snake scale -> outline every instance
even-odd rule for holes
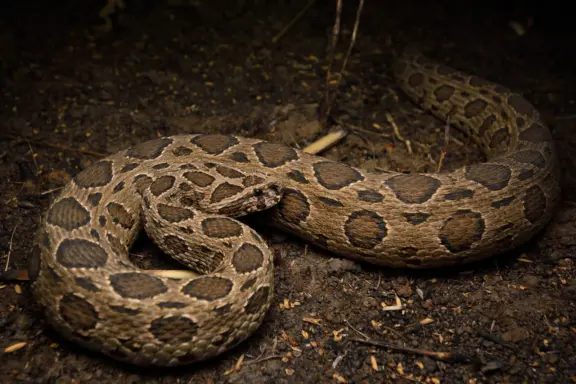
[[[413,268],[429,268],[467,263],[507,251],[528,240],[548,223],[560,199],[557,156],[551,134],[534,107],[523,97],[502,86],[468,75],[407,50],[395,59],[394,73],[403,91],[425,110],[467,132],[485,152],[487,161],[440,173],[370,172],[302,152],[287,146],[255,139],[213,134],[179,135],[147,141],[102,159],[73,177],[47,211],[36,240],[30,266],[34,294],[50,323],[67,338],[120,360],[140,365],[174,366],[209,359],[239,344],[260,326],[273,296],[273,263],[270,248],[255,231],[235,218],[260,210],[272,225],[343,257],[383,266]],[[163,251],[198,273],[198,277],[177,279],[159,276],[138,268],[128,260],[128,250],[142,227]]]

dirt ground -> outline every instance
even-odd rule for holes
[[[563,10],[531,9],[514,5],[481,8],[454,2],[418,2],[409,0],[365,4],[358,37],[327,122],[347,128],[348,137],[321,155],[357,166],[407,171],[435,171],[444,143],[444,124],[413,107],[396,89],[390,71],[392,52],[414,41],[425,46],[434,57],[450,65],[503,84],[528,96],[551,126],[562,160],[564,201],[552,223],[537,237],[513,253],[462,268],[419,272],[384,269],[340,259],[285,234],[255,225],[276,252],[276,297],[261,329],[237,348],[210,362],[174,369],[144,369],[121,364],[68,342],[46,326],[25,281],[0,283],[0,383],[201,383],[404,382],[449,383],[503,382],[520,383],[576,383],[576,281],[574,260],[576,253],[576,151],[576,79],[569,19],[563,20]],[[307,1],[262,2],[241,7],[218,0],[196,7],[155,2],[129,2],[108,33],[98,30],[98,11],[104,2],[12,2],[0,10],[1,109],[0,116],[0,265],[11,270],[25,269],[39,219],[61,187],[70,177],[106,154],[161,135],[198,132],[221,132],[261,138],[302,148],[328,132],[318,124],[318,110],[323,101],[335,5],[333,1],[317,2],[274,43],[273,39],[304,7]],[[481,159],[481,153],[462,135],[452,130],[443,169],[451,169]],[[356,2],[346,1],[334,68],[339,71],[352,34]],[[142,266],[165,265],[161,254],[145,237],[132,248],[134,261]],[[384,344],[466,356],[459,361],[440,361],[417,351],[400,351],[353,340],[366,339]],[[387,121],[386,111],[395,118],[397,133]],[[404,309],[387,310],[399,300]]]

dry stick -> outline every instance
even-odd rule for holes
[[[28,270],[20,270],[8,271],[8,268],[11,256],[14,236],[18,225],[18,223],[14,228],[11,235],[9,243],[9,249],[7,254],[7,258],[5,268],[3,272],[0,272],[0,281],[25,281],[29,280]]]
[[[316,1],[317,0],[309,0],[309,1],[305,7],[291,20],[289,24],[284,27],[272,40],[272,44],[276,44],[279,40],[304,14]]]
[[[385,115],[387,120],[393,128],[394,135],[398,140],[403,141],[406,147],[409,154],[412,156],[413,152],[410,140],[404,139],[400,133],[399,129],[394,119],[390,113],[386,111]]]
[[[331,132],[307,146],[303,150],[304,152],[316,155],[317,154],[331,147],[344,138],[347,134],[346,130],[341,128]]]
[[[356,39],[359,25],[360,16],[363,8],[364,0],[360,0],[357,10],[356,17],[350,44],[347,52],[342,64],[342,67],[340,72],[341,74],[339,81],[340,81],[345,68],[349,59],[351,55],[352,50],[355,44]]]
[[[339,87],[347,64],[356,41],[359,24],[360,16],[363,8],[364,0],[360,0],[357,10],[356,17],[350,43],[342,64],[335,88],[337,90]],[[322,117],[321,125],[324,126],[330,113],[332,105],[334,101],[336,93],[331,98],[329,91],[330,72],[333,61],[334,52],[336,44],[336,40],[332,42],[330,64],[327,76],[326,95],[326,101],[325,110]],[[339,32],[340,26],[341,0],[338,0],[338,5],[339,7],[337,16],[338,30]]]
[[[330,91],[330,81],[332,69],[334,62],[335,51],[336,45],[338,39],[340,28],[340,23],[342,4],[342,0],[337,0],[336,16],[335,21],[333,26],[332,37],[332,43],[330,48],[329,57],[329,62],[327,71],[326,82],[325,99],[324,110],[322,114],[320,124],[324,127],[328,117],[331,108]]]
[[[79,148],[70,147],[58,144],[47,143],[37,142],[38,145],[42,145],[53,148],[63,150],[63,151],[74,152],[82,153],[98,157],[104,157],[107,155],[105,154],[88,150],[79,149]]]
[[[345,321],[352,330],[353,330],[362,336],[366,339],[369,337],[364,333],[360,331],[351,325],[347,318]]]
[[[469,362],[471,359],[463,353],[455,352],[439,352],[422,349],[406,347],[397,346],[380,342],[370,340],[355,338],[350,338],[349,340],[357,342],[374,346],[388,349],[400,352],[406,352],[429,357],[438,360],[448,362]]]
[[[34,164],[36,169],[36,173],[38,174],[39,167],[35,157],[34,155],[34,151],[30,143],[29,139],[26,139],[26,141],[30,150],[30,153]]]
[[[16,224],[12,232],[9,243],[9,249],[7,254],[7,258],[5,267],[4,272],[7,272],[11,255],[13,245],[13,241],[14,235],[18,226],[18,224]]]
[[[58,144],[51,143],[42,141],[32,140],[13,135],[3,135],[4,137],[15,140],[26,141],[29,145],[29,141],[35,144],[62,150],[65,151],[82,153],[98,157],[104,157],[107,155],[102,153],[70,147]]]

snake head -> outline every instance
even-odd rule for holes
[[[211,201],[205,209],[208,211],[233,217],[239,217],[248,214],[265,210],[278,204],[282,197],[283,189],[279,182],[270,179],[258,178],[254,184],[246,185],[245,181],[242,189],[237,193],[223,199],[215,203]],[[230,184],[225,186],[234,189]]]

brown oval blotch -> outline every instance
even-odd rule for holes
[[[90,222],[90,212],[82,206],[74,197],[66,197],[53,204],[48,213],[47,222],[51,224],[65,229],[69,231],[79,228],[86,225]]]
[[[308,184],[309,182],[303,173],[297,170],[294,170],[289,172],[285,175],[290,179],[302,184]]]
[[[425,76],[421,73],[412,73],[408,78],[408,82],[409,86],[413,87],[417,87],[423,84],[425,79]]]
[[[87,199],[90,204],[95,207],[98,206],[102,197],[102,193],[98,192],[97,192],[89,195],[88,195]]]
[[[196,185],[200,187],[206,187],[210,185],[215,181],[214,177],[204,172],[198,171],[187,171],[189,172],[185,172],[183,176],[190,181]]]
[[[470,210],[458,210],[452,217],[445,221],[440,231],[439,236],[442,244],[451,252],[456,253],[468,250],[477,242],[481,240],[485,230],[485,223],[481,214]]]
[[[440,186],[441,184],[439,180],[430,176],[414,174],[401,174],[393,177],[387,180],[386,184],[394,193],[398,199],[405,203],[420,204],[427,201],[432,198]]]
[[[469,189],[460,189],[447,193],[443,196],[445,200],[458,201],[463,199],[472,198],[474,193],[474,191]]]
[[[81,188],[87,188],[100,187],[109,184],[113,176],[112,165],[111,161],[103,160],[96,163],[84,170],[78,174],[73,178],[75,184]]]
[[[310,205],[306,197],[299,191],[292,189],[285,190],[282,198],[276,207],[280,216],[286,221],[293,224],[298,224],[302,221],[305,221],[308,217],[310,213]]]
[[[168,168],[170,166],[169,163],[165,162],[161,162],[163,163],[159,163],[152,166],[152,169],[156,170],[160,170]]]
[[[59,245],[56,254],[56,261],[67,268],[96,268],[104,266],[108,259],[106,251],[98,244],[82,239],[64,239]]]
[[[249,160],[246,154],[242,152],[235,152],[231,154],[230,158],[235,161],[240,163],[244,163],[249,162]]]
[[[228,198],[235,196],[245,190],[244,188],[227,182],[223,182],[216,187],[213,192],[210,199],[211,203],[216,203]]]
[[[246,280],[241,287],[240,290],[243,292],[252,287],[255,283],[257,279],[258,278],[251,278],[247,280]]]
[[[194,213],[189,209],[173,206],[162,203],[157,205],[157,210],[160,217],[169,222],[174,223],[189,219],[194,217]]]
[[[509,167],[504,165],[498,164],[481,163],[477,164],[473,164],[467,167],[465,175],[468,180],[474,181],[482,185],[492,191],[500,190],[506,187],[509,183],[511,175],[511,171]]]
[[[194,321],[187,317],[181,316],[171,316],[154,319],[150,324],[149,331],[158,340],[164,343],[169,343],[173,345],[188,343],[192,342],[198,331],[198,326]]]
[[[347,165],[340,163],[329,161],[324,161],[313,164],[315,165],[313,166],[316,178],[321,185],[330,190],[338,190],[359,181],[365,180],[364,179],[363,175],[357,170]]]
[[[535,111],[535,109],[529,101],[522,96],[517,94],[513,94],[508,97],[508,104],[518,113],[525,116],[531,116]]]
[[[168,309],[178,309],[187,307],[187,304],[182,302],[172,301],[166,301],[162,302],[159,302],[157,305],[158,307]]]
[[[537,185],[534,185],[527,190],[522,200],[524,208],[524,214],[528,221],[534,223],[540,220],[546,211],[547,203],[546,195],[544,193],[541,187]]]
[[[281,166],[291,161],[298,159],[298,153],[294,149],[281,144],[261,142],[254,145],[254,150],[261,163],[267,167],[274,168]]]
[[[226,297],[231,291],[233,287],[233,283],[228,279],[215,276],[203,276],[194,279],[187,284],[182,289],[183,293],[191,297],[201,300],[212,301]]]
[[[524,181],[534,176],[535,172],[534,170],[530,169],[526,170],[523,170],[519,172],[517,177],[519,181]]]
[[[87,278],[80,277],[76,277],[78,278],[75,278],[75,283],[79,286],[91,292],[99,292],[100,290],[92,281]]]
[[[469,118],[471,118],[477,116],[483,112],[488,104],[487,103],[487,102],[481,99],[478,99],[471,101],[464,106],[464,115]]]
[[[142,143],[134,146],[130,148],[126,152],[128,156],[135,158],[146,160],[154,159],[160,156],[166,147],[171,144],[173,140],[169,138],[159,138]]]
[[[492,127],[492,126],[496,121],[496,117],[493,115],[489,115],[484,119],[482,124],[478,129],[478,135],[482,138],[486,133],[487,132],[491,131]]]
[[[206,152],[210,154],[217,155],[222,153],[228,149],[231,148],[239,143],[238,139],[236,137],[228,135],[210,134],[203,135],[199,135],[193,138],[191,142],[199,147]]]
[[[74,294],[65,294],[59,302],[58,308],[60,315],[65,322],[71,327],[73,331],[87,331],[93,329],[97,324],[99,319],[98,314],[94,307],[86,300]]]
[[[126,165],[121,168],[120,173],[125,173],[133,170],[137,168],[140,164],[138,163],[130,163]]]
[[[344,205],[343,203],[335,199],[330,198],[320,196],[322,197],[318,197],[318,200],[323,204],[330,207],[343,207]]]
[[[216,171],[221,175],[225,177],[232,178],[239,178],[244,177],[244,174],[232,168],[221,165],[216,166]]]
[[[428,218],[433,215],[426,213],[416,212],[418,213],[404,213],[404,215],[409,223],[413,225],[418,225],[423,223],[428,220]]]
[[[444,84],[435,89],[434,94],[435,97],[438,102],[443,102],[450,99],[454,93],[456,89],[452,86],[445,84]]]
[[[234,220],[229,218],[206,218],[202,223],[202,227],[204,234],[210,237],[215,238],[219,238],[234,237],[238,236],[242,234],[242,228],[240,224]]]
[[[490,147],[493,148],[507,148],[510,144],[510,136],[508,128],[505,127],[500,129],[493,133],[490,143]]]
[[[154,180],[149,187],[150,192],[155,196],[159,196],[173,187],[176,180],[174,176],[168,175],[164,175],[166,176],[161,176]]]
[[[541,152],[534,150],[523,150],[521,151],[515,152],[510,155],[514,160],[524,163],[533,165],[539,168],[543,168],[546,164],[546,161],[544,157]]]
[[[519,136],[520,140],[535,143],[545,142],[553,140],[550,132],[548,128],[543,125],[537,123],[533,123],[530,127],[520,132]]]
[[[142,299],[151,298],[160,294],[167,292],[167,288],[160,278],[143,273],[128,272],[126,273],[122,273],[114,274],[109,277],[112,288],[121,296],[125,298]]]
[[[141,193],[147,188],[149,187],[152,182],[152,178],[144,174],[139,174],[134,178],[133,182],[138,192]]]
[[[491,203],[491,206],[497,209],[507,206],[512,203],[515,199],[514,195],[509,197],[506,197],[502,199],[495,201]]]
[[[387,229],[386,224],[383,218],[374,212],[366,210],[354,212],[350,215],[345,224],[345,234],[352,245],[365,249],[372,249],[382,241],[387,235]]]
[[[266,306],[269,301],[271,295],[271,291],[268,286],[264,286],[260,288],[249,298],[245,307],[245,312],[249,314],[255,314],[259,313],[262,314],[265,312]]]
[[[257,246],[248,243],[244,243],[234,254],[232,260],[232,264],[235,269],[238,273],[247,273],[252,272],[256,270],[262,266],[264,261],[264,255],[262,251]]]
[[[179,157],[183,156],[187,156],[191,154],[192,152],[193,151],[189,148],[183,146],[179,146],[181,147],[176,148],[172,151],[175,156]]]
[[[132,228],[135,223],[135,219],[126,209],[126,208],[119,204],[114,202],[111,202],[105,207],[112,218],[112,221],[116,224],[118,224],[124,228],[128,229]]]

